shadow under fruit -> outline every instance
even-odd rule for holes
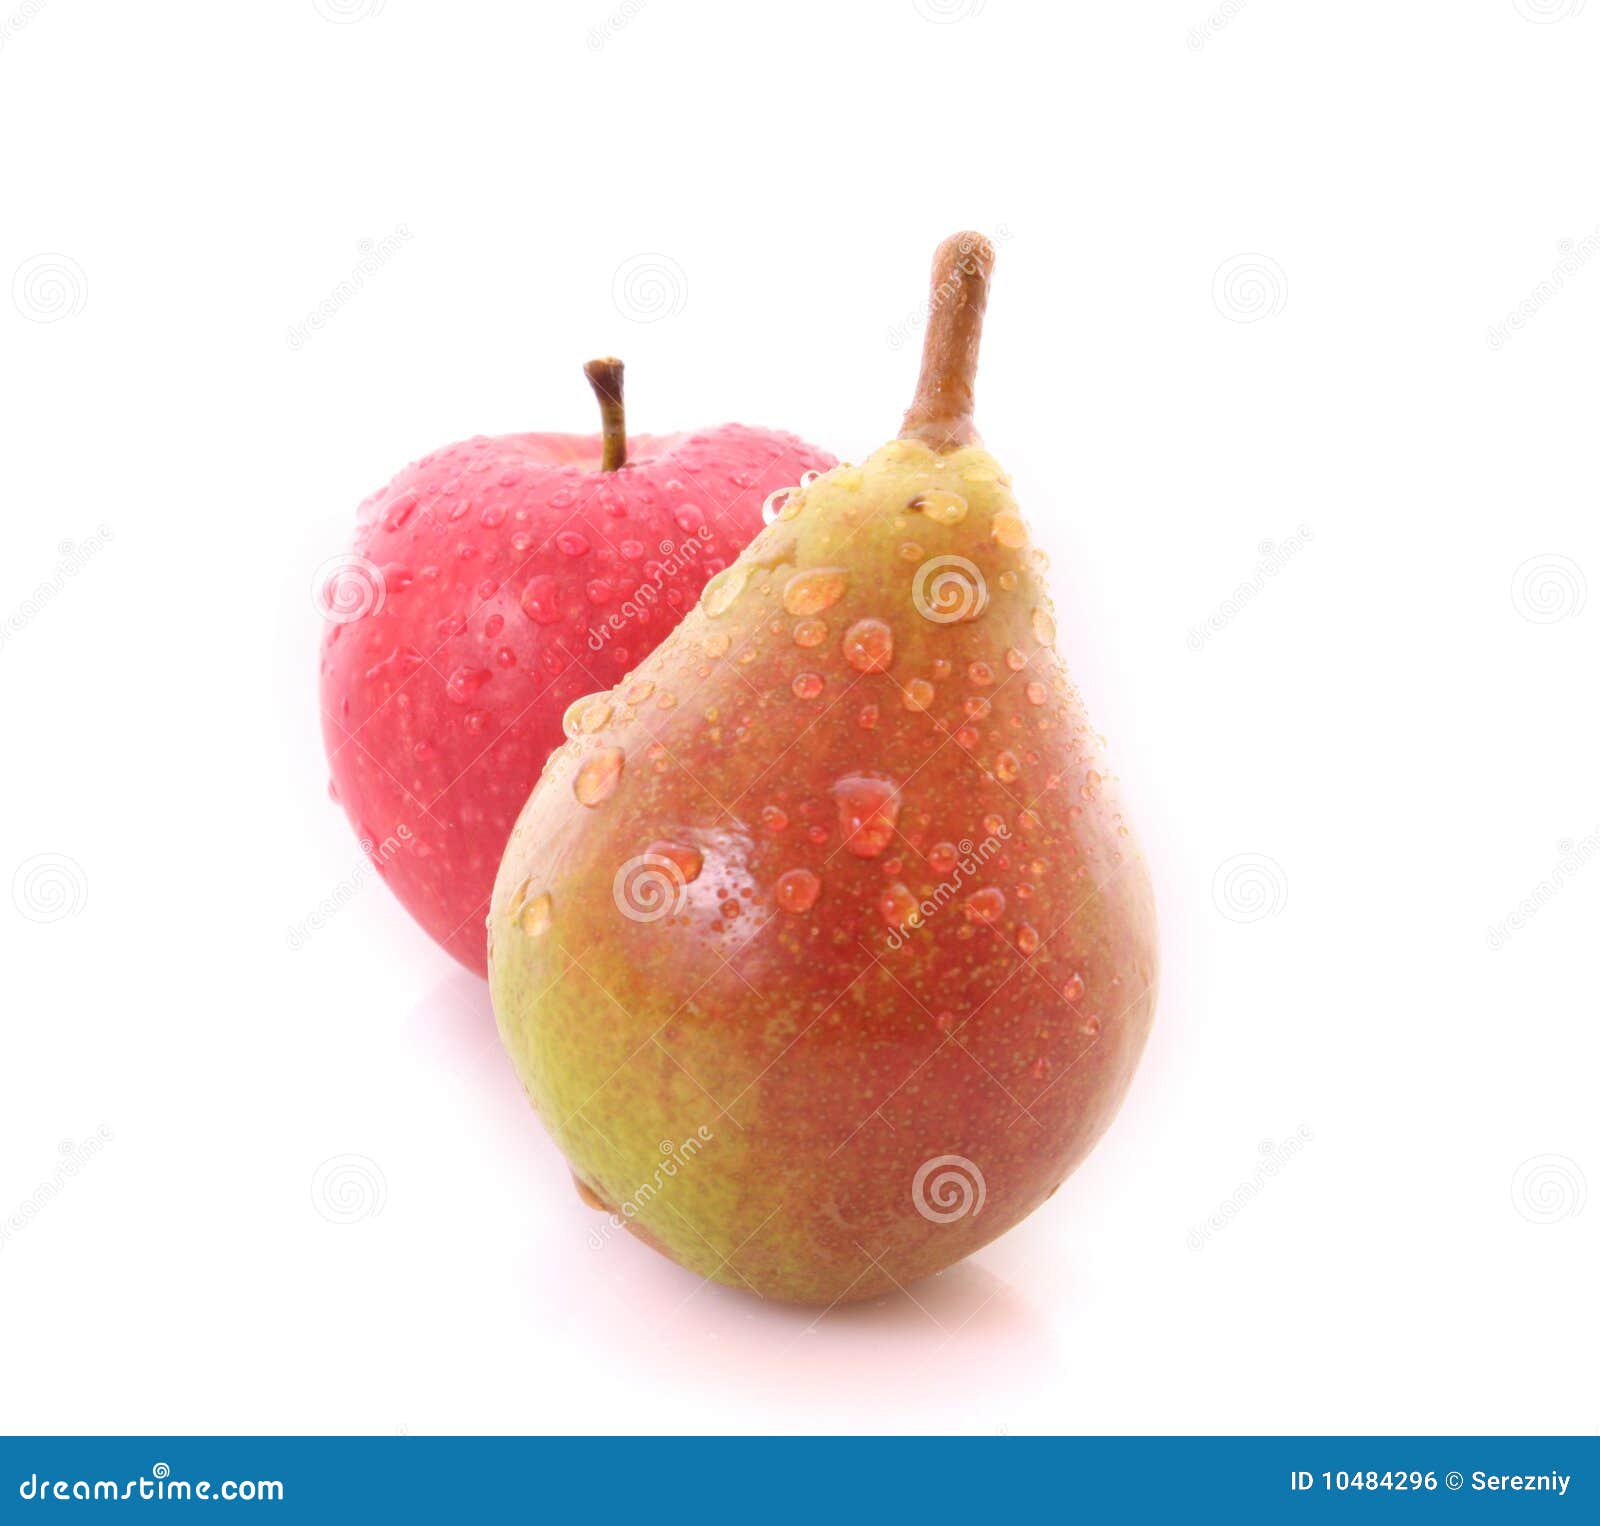
[[[1048,1198],[1110,1123],[1143,1048],[1156,1002],[1156,925],[1147,873],[1056,647],[1055,617],[1007,477],[972,428],[972,386],[993,250],[979,235],[957,235],[937,251],[922,379],[899,439],[794,491],[738,561],[712,579],[686,620],[624,681],[571,707],[566,733],[511,833],[489,916],[491,989],[503,1042],[587,1199],[616,1213],[635,1234],[696,1273],[773,1298],[820,1304],[871,1297],[948,1266],[1014,1225]]]

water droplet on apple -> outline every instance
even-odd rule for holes
[[[547,574],[541,574],[530,579],[523,589],[520,598],[520,608],[532,619],[541,624],[554,624],[562,618],[560,602],[561,587],[557,579]]]
[[[1032,631],[1038,641],[1045,646],[1052,646],[1056,638],[1056,628],[1054,620],[1049,611],[1040,606],[1032,610],[1031,621]]]
[[[903,693],[903,700],[907,709],[918,711],[926,711],[935,698],[935,687],[927,680],[919,677],[911,680],[906,684]]]
[[[413,515],[418,505],[418,497],[415,492],[407,491],[398,496],[387,506],[383,522],[384,528],[390,531],[396,531],[404,527]]]
[[[793,694],[802,699],[813,699],[822,693],[825,686],[824,680],[819,674],[812,672],[803,672],[795,676],[791,686]]]
[[[793,638],[796,644],[806,648],[814,648],[826,640],[828,629],[826,623],[817,618],[806,618],[797,622],[793,630]]]
[[[455,668],[448,677],[445,685],[447,698],[454,703],[462,705],[469,704],[477,693],[493,676],[490,670],[462,665]]]

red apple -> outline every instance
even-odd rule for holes
[[[505,841],[549,754],[564,740],[563,716],[574,699],[611,686],[672,631],[712,575],[729,564],[762,527],[767,495],[835,464],[832,457],[790,434],[731,424],[687,435],[624,436],[620,362],[606,360],[585,367],[603,409],[604,435],[520,434],[466,440],[426,455],[361,504],[353,555],[338,558],[321,594],[327,622],[321,656],[321,705],[334,796],[342,803],[376,869],[431,936],[470,969],[486,973],[485,917]]]

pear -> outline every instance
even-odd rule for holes
[[[1081,1161],[1113,1118],[1147,1038],[1156,998],[1156,925],[1148,876],[1092,731],[1055,649],[1056,618],[1009,479],[973,429],[973,378],[994,249],[970,232],[938,248],[921,378],[899,439],[769,500],[768,525],[658,649],[614,689],[582,700],[510,835],[489,917],[491,986],[500,1034],[536,1109],[570,1164],[583,1199],[695,1274],[776,1299],[824,1305],[888,1293],[963,1258],[1037,1209]]]

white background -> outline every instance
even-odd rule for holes
[[[1596,396],[1600,327],[1600,6],[1529,0],[1445,4],[1026,6],[1014,0],[500,6],[321,0],[253,8],[0,0],[0,612],[5,613],[0,1036],[0,1428],[53,1431],[1594,1431],[1597,1128],[1595,919],[1600,907]],[[634,427],[778,424],[856,459],[894,431],[912,384],[930,250],[966,225],[998,241],[979,418],[1053,562],[1064,653],[1105,736],[1160,886],[1166,975],[1154,1038],[1126,1108],[1092,1159],[1035,1218],[909,1298],[821,1318],[705,1286],[625,1237],[592,1251],[584,1209],[500,1053],[484,986],[436,950],[367,871],[326,786],[316,717],[314,569],[347,544],[356,501],[413,456],[471,433],[594,427],[579,362],[612,349],[626,357]],[[378,242],[406,230],[397,253],[297,349],[287,338]],[[325,1162],[360,1155],[356,1223],[328,1217]],[[349,883],[360,889],[300,950],[288,932]]]

